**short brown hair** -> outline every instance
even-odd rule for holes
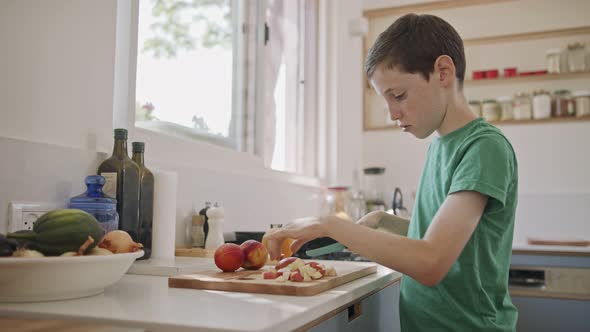
[[[447,55],[453,60],[460,89],[463,84],[465,73],[465,56],[463,42],[456,30],[448,23],[439,17],[431,15],[424,15],[408,14],[398,19],[379,35],[374,44],[368,52],[365,62],[365,70],[367,78],[371,78],[377,66],[383,63],[390,69],[397,67],[401,71],[411,73],[420,73],[428,82],[430,74],[434,71],[434,64],[437,58],[442,55]]]

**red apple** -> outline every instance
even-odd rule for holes
[[[261,243],[257,241],[253,240],[249,240],[242,243],[241,247],[244,253],[245,257],[242,267],[249,270],[258,270],[264,266],[268,258],[268,252],[265,246]]]
[[[225,272],[233,272],[240,268],[245,260],[245,256],[243,251],[240,246],[235,244],[228,243],[222,245],[217,248],[214,254],[214,259],[216,266]]]

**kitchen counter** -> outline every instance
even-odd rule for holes
[[[590,257],[590,247],[566,246],[543,245],[539,245],[519,244],[513,244],[512,253],[514,254],[537,255],[541,255],[554,256],[556,255],[561,256],[565,255],[570,256],[586,256]]]
[[[103,294],[80,299],[39,303],[0,303],[0,316],[9,317],[50,319],[65,319],[155,330],[173,331],[288,331],[311,327],[329,319],[352,304],[398,282],[402,275],[379,265],[377,273],[359,279],[312,297],[299,297],[168,288],[168,277],[127,274],[116,284],[106,289]],[[215,269],[210,259],[193,258],[205,262],[204,269]]]

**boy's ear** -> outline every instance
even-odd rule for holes
[[[435,79],[440,83],[442,87],[446,87],[454,85],[455,77],[455,66],[452,58],[446,55],[440,55],[436,60],[434,65],[436,78]]]

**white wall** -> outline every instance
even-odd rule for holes
[[[519,203],[514,242],[525,242],[527,236],[540,235],[571,237],[588,237],[590,233],[590,224],[586,206],[590,205],[590,122],[523,125],[498,125],[514,146],[519,164]],[[447,19],[464,38],[587,25],[590,2],[581,0],[562,2],[546,0],[524,0],[519,1],[435,11],[430,13]],[[416,189],[425,159],[429,139],[420,141],[397,130],[365,132],[363,136],[364,163],[386,166],[386,182],[392,190],[397,185],[408,195]],[[545,65],[545,50],[554,47],[565,47],[569,41],[590,41],[590,35],[577,36],[530,41],[476,46],[466,46],[468,65],[466,77],[470,77],[471,70],[517,66],[520,70],[543,69]],[[468,99],[495,98],[502,95],[512,95],[517,92],[544,88],[552,91],[559,88],[578,89],[590,89],[590,79],[473,86],[466,86],[465,91]],[[370,25],[370,39],[374,40],[376,34],[393,22],[394,18],[381,17]],[[387,6],[385,1],[365,0],[364,9],[372,9]],[[502,24],[498,24],[498,17],[503,17]],[[563,215],[557,223],[556,215]]]
[[[64,205],[69,198],[82,192],[84,176],[95,173],[98,164],[112,152],[113,107],[121,107],[123,97],[119,92],[115,98],[115,73],[126,69],[115,63],[117,1],[71,0],[5,0],[0,2],[0,46],[2,50],[0,58],[0,153],[3,157],[0,167],[0,232],[5,232],[7,223],[7,208],[9,200],[46,201]],[[272,223],[284,223],[293,218],[316,214],[318,203],[318,181],[264,169],[260,160],[253,156],[205,143],[196,143],[138,130],[130,130],[130,140],[146,141],[146,163],[148,167],[176,171],[179,175],[176,221],[171,221],[171,227],[176,224],[178,245],[186,244],[185,227],[195,204],[200,208],[206,200],[219,201],[226,209],[225,230],[263,231]],[[125,123],[124,119],[116,122]]]

